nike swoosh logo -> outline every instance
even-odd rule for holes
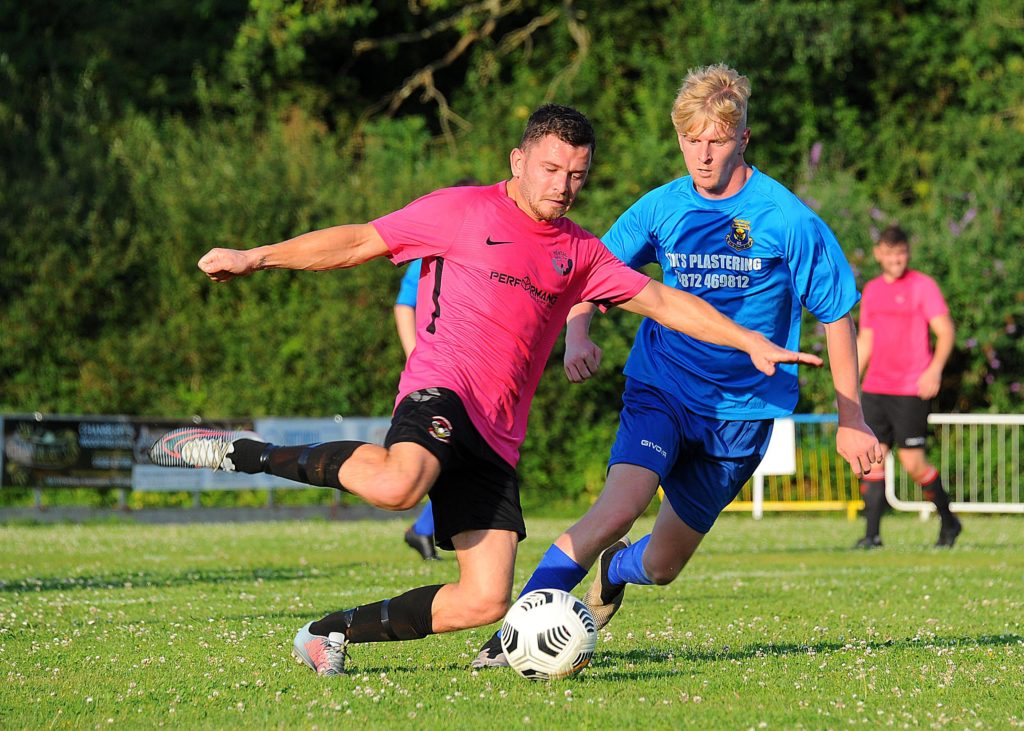
[[[507,244],[515,243],[512,241],[499,241],[493,240],[488,236],[485,243],[489,246]]]

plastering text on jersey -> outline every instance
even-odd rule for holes
[[[713,289],[728,288],[745,289],[749,287],[751,282],[749,276],[717,272],[707,273],[693,272],[693,270],[724,270],[728,272],[747,272],[760,271],[762,267],[762,259],[758,257],[746,257],[728,254],[710,254],[665,252],[669,265],[675,273],[680,287],[684,288],[702,288]]]
[[[740,272],[760,271],[762,267],[762,259],[758,257],[747,257],[725,254],[717,254],[681,253],[665,252],[669,264],[672,268],[681,270],[692,269],[724,269],[729,271]]]
[[[489,279],[496,280],[500,283],[515,287],[520,287],[525,290],[535,299],[550,306],[554,305],[557,301],[558,295],[553,293],[547,292],[535,286],[531,281],[529,276],[525,277],[518,277],[505,273],[495,271],[491,271]]]

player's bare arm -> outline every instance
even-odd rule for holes
[[[706,342],[735,348],[748,354],[754,366],[760,371],[770,376],[775,374],[775,365],[779,363],[797,363],[821,367],[823,360],[811,354],[786,350],[776,345],[760,334],[737,324],[702,299],[652,280],[633,298],[620,305],[623,309],[648,317],[669,328]]]
[[[589,327],[597,308],[588,301],[575,305],[569,312],[566,321],[564,368],[567,379],[574,383],[580,383],[595,375],[600,366],[603,351],[589,338]]]
[[[936,339],[932,358],[929,365],[917,380],[918,394],[920,398],[928,400],[933,398],[938,394],[941,384],[941,376],[946,363],[952,352],[955,336],[955,329],[951,318],[947,313],[930,319],[929,326]]]
[[[307,233],[280,243],[248,249],[235,249],[213,248],[199,260],[198,266],[211,279],[218,282],[224,282],[238,276],[245,276],[262,269],[293,269],[319,271],[353,267],[388,253],[388,248],[374,227],[368,223],[333,227]]]
[[[858,332],[856,340],[859,372],[862,379],[872,355],[873,347],[874,334],[872,329],[861,327]]]
[[[416,338],[416,321],[415,308],[402,304],[396,304],[394,307],[394,315],[396,328],[406,359],[410,356],[415,346]]]
[[[824,324],[831,373],[836,393],[839,424],[837,431],[837,451],[849,463],[858,478],[877,470],[881,467],[883,453],[877,439],[864,420],[860,397],[856,330],[851,314],[847,315],[833,322]]]

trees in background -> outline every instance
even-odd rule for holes
[[[0,146],[6,162],[0,168],[0,408],[7,411],[176,415],[386,414],[403,358],[389,320],[398,273],[383,261],[352,271],[317,275],[269,272],[237,286],[210,286],[195,269],[195,260],[211,245],[254,246],[338,222],[367,220],[461,176],[498,180],[530,110],[547,100],[574,104],[591,116],[600,137],[595,166],[574,218],[600,234],[638,196],[684,171],[667,114],[677,86],[688,67],[724,60],[750,76],[753,84],[751,161],[794,189],[834,227],[863,282],[877,271],[870,257],[872,232],[896,220],[913,233],[914,263],[942,282],[959,329],[941,400],[941,410],[1020,411],[1024,384],[1024,218],[1024,38],[1021,6],[1012,0],[877,1],[748,3],[740,0],[576,4],[568,0],[204,1],[195,3],[92,0],[7,5],[0,10]],[[525,482],[565,494],[599,489],[613,432],[623,364],[637,321],[614,311],[594,326],[607,358],[603,377],[578,387],[565,383],[556,352],[539,392],[522,464]],[[831,411],[825,372],[807,372],[800,410]],[[804,348],[821,349],[824,335],[808,322]]]

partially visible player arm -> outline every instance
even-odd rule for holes
[[[568,314],[566,322],[564,368],[568,381],[575,383],[583,382],[595,374],[599,368],[603,351],[589,338],[589,328],[597,307],[590,302],[581,302],[573,307]]]
[[[837,432],[837,451],[850,465],[857,477],[876,471],[882,460],[882,451],[877,439],[864,420],[860,399],[857,339],[855,326],[851,315],[847,315],[833,322],[824,324],[831,374],[836,393],[839,424]]]
[[[934,317],[929,322],[929,327],[935,335],[936,339],[933,355],[929,365],[917,380],[918,396],[923,399],[930,400],[938,394],[941,383],[942,372],[953,348],[955,336],[955,329],[951,317],[947,314]]]
[[[702,299],[652,280],[648,282],[640,292],[631,299],[618,305],[625,310],[648,317],[669,328],[706,342],[735,348],[747,353],[756,368],[769,376],[775,374],[775,364],[789,362],[817,366],[822,366],[822,359],[811,354],[786,350],[776,345],[759,333],[741,326],[722,314]]]
[[[296,269],[317,271],[353,267],[388,253],[388,247],[375,228],[369,224],[355,224],[328,228],[307,233],[280,243],[245,250],[217,248],[212,249],[199,260],[198,267],[215,281],[222,282],[263,269]]]
[[[859,371],[859,375],[863,377],[871,357],[873,349],[873,330],[869,328],[862,328],[858,331],[856,342]]]
[[[416,321],[415,308],[402,304],[396,304],[394,307],[394,314],[396,327],[399,338],[407,359],[411,354],[416,342]]]

